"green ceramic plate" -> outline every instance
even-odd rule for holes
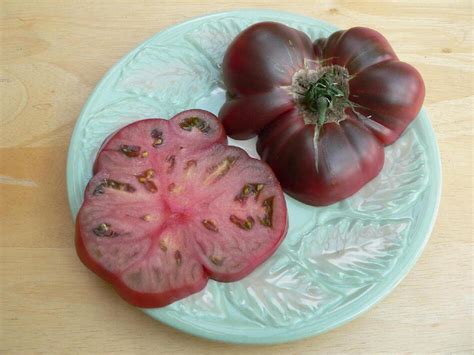
[[[396,143],[386,149],[386,161],[381,174],[352,197],[329,207],[319,208],[307,206],[287,196],[289,212],[289,232],[284,242],[274,255],[249,276],[238,282],[226,284],[210,281],[203,291],[164,308],[143,310],[152,317],[188,333],[216,340],[240,343],[279,343],[316,335],[350,321],[382,299],[401,281],[419,257],[430,235],[438,208],[441,182],[440,159],[433,131],[426,113],[423,109],[419,116]],[[277,21],[301,29],[313,39],[331,34],[337,28],[318,20],[293,14],[270,11],[247,10],[215,14],[191,20],[164,30],[136,48],[111,69],[95,89],[80,115],[72,137],[68,158],[67,177],[70,206],[75,217],[83,199],[83,191],[90,177],[94,157],[102,141],[116,129],[141,118],[156,117],[170,117],[180,111],[191,108],[202,108],[217,113],[225,98],[220,68],[224,52],[232,39],[247,26],[260,21]],[[242,142],[230,140],[232,144],[240,146],[256,157],[254,140]]]

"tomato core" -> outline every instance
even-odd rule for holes
[[[292,91],[296,102],[303,113],[306,124],[316,125],[320,128],[324,123],[331,122],[338,122],[345,118],[345,108],[353,106],[349,99],[349,74],[346,68],[336,65],[322,66],[316,69],[311,69],[305,68],[295,73],[293,79]]]

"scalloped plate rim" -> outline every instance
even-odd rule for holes
[[[388,283],[383,281],[377,283],[371,293],[376,295],[361,305],[355,306],[354,303],[361,302],[360,298],[344,306],[345,312],[336,320],[330,320],[325,325],[306,326],[292,330],[281,328],[275,329],[273,334],[255,336],[251,334],[233,334],[223,333],[218,330],[185,321],[164,314],[158,315],[152,314],[150,309],[141,309],[148,315],[174,328],[193,335],[222,342],[240,344],[273,344],[294,341],[318,335],[343,325],[356,318],[371,308],[385,297],[403,280],[422,254],[433,230],[440,204],[442,180],[440,153],[433,128],[430,122],[425,107],[420,112],[417,120],[411,126],[415,124],[420,125],[426,137],[427,147],[431,153],[433,161],[431,161],[432,168],[430,172],[435,186],[431,188],[433,192],[429,195],[427,203],[431,202],[431,215],[429,219],[424,218],[422,225],[418,227],[417,233],[422,233],[424,237],[411,245],[409,255],[403,255],[404,259],[408,259],[400,270],[398,268],[396,277],[391,277]],[[91,93],[80,113],[72,134],[67,157],[67,167],[66,171],[68,195],[70,208],[74,219],[72,195],[73,167],[73,156],[81,120],[88,111],[101,89],[116,70],[119,70],[126,60],[151,41],[171,31],[176,31],[182,26],[208,19],[229,16],[237,16],[256,15],[282,17],[293,20],[298,19],[321,24],[336,30],[335,26],[327,22],[300,14],[266,9],[243,9],[234,11],[216,12],[192,18],[179,23],[168,26],[150,37],[131,50],[115,63],[105,74]]]

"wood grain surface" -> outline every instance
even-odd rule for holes
[[[0,191],[1,265],[0,352],[7,354],[24,353],[106,353],[110,352],[176,354],[275,354],[413,352],[473,352],[473,198],[472,194],[473,176],[473,1],[382,2],[338,1],[261,1],[256,0],[156,1],[131,0],[111,1],[12,0],[1,1],[0,138]],[[320,336],[288,344],[271,346],[239,346],[208,341],[182,333],[153,320],[121,300],[112,289],[85,268],[79,261],[73,248],[74,228],[67,201],[65,171],[69,139],[80,110],[98,81],[112,65],[130,50],[163,28],[205,13],[251,7],[290,11],[325,20],[343,28],[359,25],[375,28],[385,34],[402,60],[410,62],[421,71],[427,86],[426,105],[436,132],[443,162],[443,194],[438,218],[429,243],[418,263],[396,290],[378,305],[350,324]]]

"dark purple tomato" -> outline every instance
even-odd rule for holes
[[[264,22],[251,26],[238,35],[226,52],[223,64],[224,79],[228,92],[228,99],[220,111],[219,116],[228,134],[235,139],[246,139],[258,135],[257,149],[263,160],[270,165],[286,192],[303,202],[314,205],[328,205],[352,195],[379,173],[384,163],[384,146],[393,143],[417,115],[423,102],[425,90],[421,76],[412,66],[399,60],[387,40],[379,33],[371,29],[358,27],[336,32],[326,39],[320,39],[313,43],[306,34],[278,23]]]

